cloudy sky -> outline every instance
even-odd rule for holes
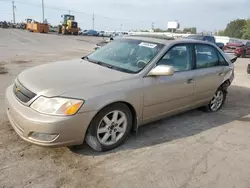
[[[180,23],[182,28],[196,26],[199,31],[213,31],[225,28],[228,22],[233,19],[242,18],[250,18],[250,0],[143,0],[139,1],[133,0],[44,0],[45,8],[45,16],[51,24],[58,24],[61,18],[60,15],[69,13],[69,9],[79,22],[81,28],[88,29],[92,28],[92,14],[95,13],[95,29],[102,30],[119,30],[121,27],[123,30],[138,29],[150,29],[153,21],[155,28],[162,28],[166,29],[168,21],[178,20]],[[19,21],[23,20],[28,17],[41,21],[42,19],[41,0],[15,0],[16,8],[16,20]],[[12,20],[12,7],[11,0],[0,0],[0,8],[1,6],[0,18],[3,19]]]

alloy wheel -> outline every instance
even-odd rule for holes
[[[128,122],[126,115],[122,111],[116,110],[105,115],[100,122],[97,128],[97,137],[100,143],[107,146],[110,145],[112,145],[116,143],[122,138],[126,131],[127,130]]]
[[[219,90],[214,94],[214,95],[212,100],[210,104],[211,110],[215,112],[216,111],[221,107],[223,103],[224,95],[223,91]]]

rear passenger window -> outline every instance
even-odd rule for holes
[[[198,69],[202,68],[206,68],[213,67],[219,65],[219,61],[217,53],[217,50],[213,47],[209,45],[199,44],[197,44],[196,46],[195,44],[196,61],[196,68]]]
[[[188,45],[179,45],[172,47],[157,64],[158,65],[168,65],[173,66],[175,71],[177,72],[180,71],[184,71],[191,70],[193,66],[192,65],[192,54],[191,47]]]

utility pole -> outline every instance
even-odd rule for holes
[[[93,12],[92,23],[92,27],[94,31],[95,23],[95,16]]]
[[[69,10],[69,15],[71,15],[71,10]]]
[[[42,20],[44,24],[44,0],[42,0]]]
[[[12,1],[12,5],[13,15],[13,22],[15,25],[15,7],[16,9],[15,3],[16,2]]]
[[[123,24],[121,24],[120,27],[120,31],[122,31]]]
[[[154,30],[154,24],[156,23],[152,22],[152,30]]]

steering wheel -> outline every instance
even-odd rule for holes
[[[137,67],[141,68],[147,65],[147,64],[148,63],[143,60],[138,60],[136,64]]]

